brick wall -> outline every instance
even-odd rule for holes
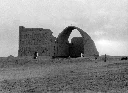
[[[33,56],[34,54],[34,52],[38,52],[39,56],[50,56],[54,55],[54,51],[53,49],[54,47],[52,46],[55,46],[55,39],[56,39],[52,34],[51,30],[50,29],[36,28],[26,28],[22,26],[20,26],[19,29],[19,47],[18,56]]]
[[[70,56],[73,57],[81,57],[81,53],[85,54],[84,53],[84,49],[83,38],[81,37],[74,37],[71,39],[70,52]]]

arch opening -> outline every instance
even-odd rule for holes
[[[84,53],[84,48],[82,35],[80,33],[77,29],[73,29],[75,30],[72,30],[71,34],[70,34],[68,39],[69,43],[69,57],[73,58],[82,57],[81,55]]]
[[[72,38],[77,37],[82,37],[80,33],[77,29],[73,29],[75,30],[72,30],[72,32],[69,37],[68,40],[70,44],[72,39]]]

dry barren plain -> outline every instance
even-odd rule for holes
[[[28,59],[17,59],[1,60],[0,67],[0,93],[128,93],[128,60],[122,61],[109,61],[105,62],[101,60],[91,60],[82,58],[79,58],[75,59],[45,59],[41,60],[35,59],[36,60]]]

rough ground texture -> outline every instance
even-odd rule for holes
[[[65,60],[58,59],[58,60],[59,61],[55,60],[54,64],[50,64],[44,65],[35,62],[36,63],[27,63],[23,65],[23,63],[21,66],[19,65],[12,67],[6,66],[6,68],[1,68],[0,75],[0,93],[127,93],[128,85],[128,63],[127,61],[117,62],[109,62],[103,63],[105,62],[100,62],[94,63],[97,61],[88,61],[90,60],[83,61],[79,59],[75,60],[74,61],[70,59],[65,61]]]

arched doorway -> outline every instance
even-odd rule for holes
[[[68,39],[71,33],[74,29],[77,29],[80,33],[82,37],[83,41],[83,45],[84,49],[83,48],[84,54],[84,56],[90,56],[99,55],[99,54],[94,43],[94,42],[88,34],[81,29],[77,27],[73,26],[69,26],[65,28],[59,35],[56,40],[57,46],[57,55],[55,56],[62,57],[69,57],[71,55],[69,51],[70,47],[70,45]]]

